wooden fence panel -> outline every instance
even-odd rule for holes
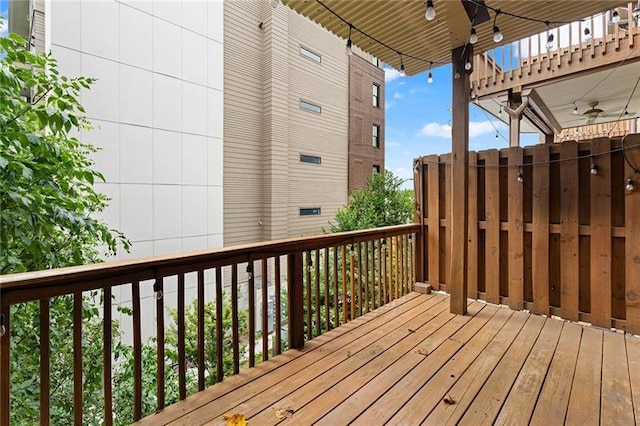
[[[533,296],[533,312],[544,315],[549,315],[549,218],[550,170],[549,164],[550,154],[548,145],[539,145],[533,148],[533,175],[532,236],[532,274]]]
[[[485,242],[485,273],[486,279],[485,284],[486,300],[491,303],[500,303],[499,289],[500,255],[500,195],[499,174],[499,152],[496,150],[491,150],[486,152],[485,173],[485,213],[486,217]]]
[[[468,297],[474,299],[478,297],[478,205],[478,190],[477,192],[478,182],[477,153],[470,151],[469,156],[468,196],[468,254],[467,272],[468,274],[468,284],[467,293]]]
[[[511,148],[509,156],[508,191],[508,220],[509,224],[508,237],[508,280],[509,302],[510,309],[523,309],[524,281],[524,243],[523,196],[524,175],[520,166],[523,162],[523,150],[519,147]]]
[[[561,180],[561,224],[560,259],[561,269],[560,273],[561,279],[561,310],[563,318],[575,321],[579,319],[579,238],[578,203],[578,144],[574,141],[568,141],[560,145],[560,160],[562,161],[560,170]]]
[[[435,155],[425,158],[428,163],[427,174],[428,172],[427,193],[425,199],[428,206],[428,253],[428,280],[432,285],[434,289],[439,289],[440,277],[440,208],[439,164],[439,157]]]
[[[625,166],[625,176],[632,181],[625,181],[625,186],[629,183],[633,183],[634,191],[628,191],[625,200],[625,233],[626,240],[625,249],[626,253],[625,258],[625,269],[626,285],[625,289],[626,327],[627,332],[636,334],[640,334],[640,173],[636,172],[640,169],[640,149],[626,149],[627,164]],[[631,144],[627,141],[627,145]]]
[[[594,325],[607,328],[611,327],[611,290],[612,286],[611,273],[612,257],[611,259],[612,246],[611,223],[611,157],[609,153],[611,146],[610,139],[595,139],[591,145],[592,160],[597,174],[591,175],[591,216],[590,220],[591,242],[590,248],[591,320]]]

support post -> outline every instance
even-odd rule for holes
[[[450,291],[450,309],[452,313],[464,315],[467,311],[467,283],[468,273],[467,269],[468,255],[468,209],[469,119],[470,79],[464,68],[467,57],[472,57],[472,45],[458,47],[452,51],[452,85],[453,89],[452,98],[452,140],[451,199],[451,246],[448,287]]]
[[[521,96],[521,93],[510,91],[508,95],[508,105],[504,108],[510,118],[509,123],[510,134],[509,135],[509,147],[516,147],[520,146],[520,136],[521,122],[524,111],[528,104],[528,97]]]
[[[288,275],[287,284],[289,319],[289,344],[291,349],[300,349],[304,347],[304,308],[303,285],[303,258],[302,251],[287,255],[287,261]]]

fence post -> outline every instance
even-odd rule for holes
[[[287,279],[288,306],[289,316],[289,342],[290,348],[301,349],[304,345],[304,324],[303,271],[303,259],[302,252],[298,252],[287,255],[287,266],[288,270]]]

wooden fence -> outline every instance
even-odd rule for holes
[[[640,334],[640,172],[640,135],[631,135],[622,140],[602,138],[580,143],[573,141],[557,144],[470,153],[469,186],[468,296],[546,315],[557,315],[569,320],[589,322],[601,327],[613,327]],[[451,210],[450,159],[449,155],[421,157],[416,164],[417,215],[423,226],[416,275],[441,290],[447,290]],[[635,187],[630,192],[624,188],[631,184]]]

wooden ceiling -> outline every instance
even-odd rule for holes
[[[436,66],[451,62],[451,50],[467,43],[470,32],[471,22],[461,2],[466,0],[434,0],[436,18],[432,21],[425,20],[425,2],[421,0],[319,0],[347,22],[391,47],[393,51],[373,41],[354,29],[352,36],[353,43],[362,49],[397,69],[400,65],[400,57],[396,51],[425,60],[423,61],[402,56],[406,71],[409,76],[429,69],[429,60]],[[617,0],[485,0],[486,5],[510,13],[546,21],[575,21],[627,3]],[[350,26],[322,6],[318,0],[282,0],[287,6],[318,23],[338,36],[347,39]],[[543,23],[514,18],[502,13],[497,17],[497,24],[504,36],[503,45],[543,31],[548,27]],[[489,10],[490,20],[476,26],[479,41],[474,48],[476,54],[494,47],[492,31],[494,12]]]

